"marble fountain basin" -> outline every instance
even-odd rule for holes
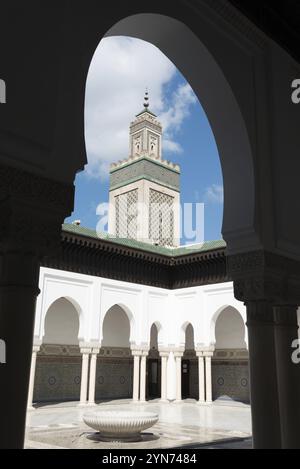
[[[157,423],[159,418],[157,414],[150,412],[118,411],[97,411],[92,413],[88,414],[83,417],[83,421],[90,427],[98,432],[99,432],[99,439],[103,441],[111,441],[134,442],[142,440],[141,432],[151,427]]]

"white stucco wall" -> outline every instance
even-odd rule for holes
[[[70,308],[73,308],[74,318],[74,327],[79,327],[77,343],[96,343],[101,345],[127,347],[129,343],[132,348],[143,347],[150,347],[150,331],[154,323],[158,330],[158,347],[171,349],[182,347],[192,347],[192,326],[195,347],[209,346],[216,343],[216,325],[220,316],[219,327],[224,335],[218,347],[231,344],[232,348],[242,348],[242,344],[247,343],[246,329],[243,325],[246,318],[245,306],[234,298],[232,283],[227,283],[172,291],[140,285],[41,267],[40,274],[40,294],[37,302],[35,328],[35,341],[45,342],[45,319],[54,307],[68,305],[62,315],[63,320],[59,321],[56,312],[57,326],[52,325],[51,339],[53,343],[68,342],[68,336],[62,334],[61,329],[66,329],[66,321],[70,319]],[[170,353],[168,364],[168,399],[175,399],[175,363],[173,353]],[[231,314],[229,307],[234,308],[235,316]],[[74,328],[71,336],[74,342]],[[226,319],[222,313],[227,311]],[[241,339],[241,330],[245,332]],[[52,316],[53,322],[56,313]]]

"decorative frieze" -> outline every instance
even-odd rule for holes
[[[132,356],[130,348],[112,347],[106,347],[101,346],[98,359],[100,360],[103,358],[129,358]]]
[[[110,191],[111,191],[141,179],[146,179],[158,183],[175,190],[180,191],[180,171],[178,165],[162,160],[151,159],[150,157],[136,157],[125,161],[115,166],[111,167],[110,182]]]
[[[40,347],[39,355],[42,356],[54,356],[52,355],[59,356],[80,356],[80,350],[79,346],[75,345],[68,345],[48,344],[42,344]]]
[[[150,129],[158,133],[162,133],[162,127],[159,121],[154,118],[155,117],[149,115],[147,119],[145,119],[145,113],[143,116],[139,116],[136,120],[136,121],[132,122],[130,128],[130,135],[132,135],[141,130],[144,129],[145,125]]]
[[[228,274],[234,282],[234,287],[235,297],[239,300],[247,303],[251,301],[267,301],[280,304],[300,304],[300,262],[276,254],[261,250],[236,255],[228,256],[227,260]]]
[[[249,354],[247,350],[243,349],[239,350],[240,349],[235,349],[229,350],[231,349],[226,349],[220,350],[222,349],[216,349],[213,356],[213,361],[241,361],[243,360],[248,361],[249,357]]]

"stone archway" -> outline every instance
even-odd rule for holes
[[[133,379],[133,361],[130,348],[130,341],[131,329],[129,311],[119,305],[114,305],[106,312],[102,326],[102,339],[100,353],[97,360],[96,385],[95,388],[96,400],[122,399],[132,397]]]
[[[231,306],[226,306],[219,311],[216,319],[215,317],[215,350],[212,362],[212,389],[213,399],[231,399],[249,403],[250,399],[249,392],[249,378],[247,345],[245,341],[245,324],[243,319],[238,310]]]
[[[64,298],[59,298],[51,304],[47,311],[45,319],[43,342],[37,356],[35,382],[33,398],[33,402],[47,402],[54,401],[79,400],[81,379],[81,357],[78,338],[79,328],[79,313],[71,300]]]

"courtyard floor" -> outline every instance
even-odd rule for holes
[[[209,406],[201,406],[192,400],[187,400],[180,403],[161,403],[157,401],[151,401],[145,404],[137,404],[129,400],[102,402],[94,406],[79,407],[77,403],[44,404],[27,413],[27,426],[25,447],[31,449],[82,448],[105,449],[141,448],[146,449],[169,448],[251,448],[251,414],[249,405],[228,401],[218,401]],[[95,432],[83,423],[82,418],[84,414],[97,410],[113,410],[151,411],[159,414],[159,421],[154,427],[143,433],[143,440],[138,443],[106,443],[99,441]]]

